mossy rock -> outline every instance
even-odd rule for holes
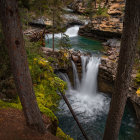
[[[74,140],[74,139],[70,137],[71,136],[65,134],[62,130],[62,129],[58,127],[57,130],[56,136],[61,139],[64,140]]]

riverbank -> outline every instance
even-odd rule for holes
[[[51,122],[44,114],[43,117],[44,123],[46,127],[50,131],[45,134],[46,135],[41,134],[34,130],[29,128],[26,124],[25,118],[22,111],[21,111],[17,109],[7,108],[9,109],[0,109],[0,139],[3,140],[13,140],[17,139],[24,140],[42,140],[47,138],[47,140],[61,140],[55,136],[54,137],[54,132],[52,128],[53,125],[49,122]]]
[[[82,26],[79,31],[79,35],[87,37],[97,38],[98,39],[105,40],[113,38],[121,38],[122,31],[123,27],[123,20],[125,3],[124,0],[115,1],[115,2],[112,0],[106,5],[104,1],[100,3],[97,2],[96,5],[96,9],[93,5],[94,8],[92,12],[94,13],[91,15],[89,15],[90,19],[90,22],[86,25]],[[85,2],[78,1],[74,0],[76,1],[70,6],[74,11],[82,14],[86,14],[87,9],[88,11],[87,5],[89,5]],[[83,10],[80,10],[81,9]],[[93,12],[94,11],[96,12]]]
[[[63,132],[58,126],[58,122],[59,124],[57,117],[53,114],[57,111],[60,99],[61,99],[60,95],[57,92],[58,89],[62,91],[64,91],[65,88],[66,90],[66,83],[59,78],[54,73],[54,71],[50,64],[50,62],[46,59],[42,57],[42,54],[40,50],[39,51],[40,45],[41,47],[40,42],[36,43],[30,42],[26,37],[25,42],[25,47],[27,52],[29,67],[33,83],[33,85],[38,105],[41,113],[45,115],[48,121],[47,124],[47,130],[51,130],[50,131],[54,136],[50,136],[55,139],[55,135],[61,139],[66,140],[64,139],[73,140],[69,136],[64,133]],[[5,78],[5,73],[1,73],[0,77],[1,76],[3,80],[1,80],[0,89],[0,109],[1,113],[5,112],[5,110],[12,108],[11,110],[17,110],[17,119],[22,113],[22,107],[20,103],[14,82],[14,80],[11,72],[9,67],[5,70],[9,72],[7,74]],[[20,124],[21,129],[18,132],[20,133],[19,136],[23,134],[24,136],[24,132],[22,132],[22,129],[25,125],[25,121],[21,121]],[[13,134],[12,134],[14,130],[17,131],[15,130],[17,129],[13,129],[9,135],[5,136],[0,133],[1,136],[7,138],[13,135],[16,136],[17,133]],[[0,119],[5,121],[1,122],[0,120],[0,125],[2,126],[6,120],[5,119],[4,116],[1,116]],[[13,124],[13,122],[15,122],[16,117],[13,117],[12,120],[9,120],[9,124]],[[7,59],[3,65],[7,65],[9,63],[9,59]],[[7,126],[7,129],[12,129],[12,126]],[[5,115],[11,113],[9,110]],[[33,134],[29,134],[29,139],[32,135]],[[17,125],[16,123],[13,127],[14,127]],[[38,138],[39,138],[43,136],[38,136]],[[27,126],[24,130],[26,131]],[[3,71],[3,66],[2,69]],[[23,119],[23,114],[22,117]]]

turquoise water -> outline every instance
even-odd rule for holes
[[[127,103],[127,105],[125,109],[125,111],[122,122],[119,136],[119,140],[140,140],[139,128],[138,127],[136,118],[135,113],[133,109],[131,104],[129,103]],[[107,118],[107,114],[103,113],[99,115],[96,120],[94,120],[88,121],[89,118],[87,118],[86,117],[84,121],[82,120],[80,120],[80,122],[85,131],[88,136],[90,140],[102,140],[105,126],[106,118]],[[74,138],[74,140],[84,140],[84,139],[75,121],[69,111],[68,112],[64,112],[64,110],[62,110],[57,114],[56,114],[59,119],[59,125],[65,133],[70,135],[70,136]],[[77,117],[79,116],[77,113]],[[64,103],[63,100],[62,102]],[[85,121],[86,120],[87,119],[87,121]],[[92,119],[92,116],[91,117]]]
[[[102,50],[103,48],[101,42],[87,38],[79,36],[78,35],[79,26],[73,26],[75,27],[68,28],[66,32],[64,33],[69,36],[70,42],[71,45],[73,49],[78,50],[85,51],[96,52],[96,53]],[[52,35],[50,34],[48,34],[48,37],[46,34],[46,47],[50,47],[51,49],[52,45]],[[58,44],[61,37],[61,34],[55,34],[55,48],[56,48],[60,49],[59,48]]]
[[[139,132],[140,130],[138,126],[136,116],[133,108],[131,103],[128,102],[126,106],[125,111],[122,122],[119,136],[119,140],[140,140],[140,134]],[[77,32],[79,28],[76,25],[76,27],[67,32],[66,32],[69,36],[70,34],[70,41],[73,49],[78,50],[95,53],[98,54],[103,48],[101,44],[101,42],[94,40],[82,37],[77,35]],[[80,121],[90,140],[102,140],[103,135],[104,131],[105,124],[108,112],[104,113],[102,113],[96,117],[98,118],[94,120],[90,119],[93,117],[91,116],[88,118],[83,118],[83,120],[80,120]],[[75,139],[73,140],[84,140],[84,139],[79,129],[70,112],[60,106],[60,111],[56,114],[59,120],[59,125],[65,133],[69,135]],[[46,41],[46,47],[52,47],[52,42],[51,35],[49,35],[49,42],[47,38]],[[58,42],[60,38],[60,34],[57,34],[55,40],[55,48],[59,48],[58,46]],[[62,105],[65,104],[63,100],[62,100],[60,104]],[[107,95],[103,95],[105,96],[110,100],[110,96],[109,98]],[[78,118],[80,114],[77,114],[77,116]],[[84,121],[87,120],[89,121]]]
[[[72,48],[74,48],[75,50],[90,51],[94,52],[101,51],[103,48],[101,42],[87,38],[79,36],[75,36],[77,37],[72,37],[71,36],[70,41]],[[52,45],[52,39],[49,39],[49,43],[47,39],[46,41],[46,47],[50,47],[51,49]],[[59,38],[56,38],[55,41],[55,48],[58,48],[59,50],[58,41],[59,43]]]

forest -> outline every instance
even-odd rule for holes
[[[140,140],[140,29],[140,0],[0,0],[0,140]]]

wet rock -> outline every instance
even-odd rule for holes
[[[104,42],[103,45],[111,47],[120,47],[121,42],[119,41],[121,40],[115,39],[108,39],[107,42]]]
[[[72,55],[72,60],[75,62],[79,62],[81,58],[78,56]]]
[[[45,52],[53,52],[53,49],[52,48],[42,47],[41,46],[41,50]]]

